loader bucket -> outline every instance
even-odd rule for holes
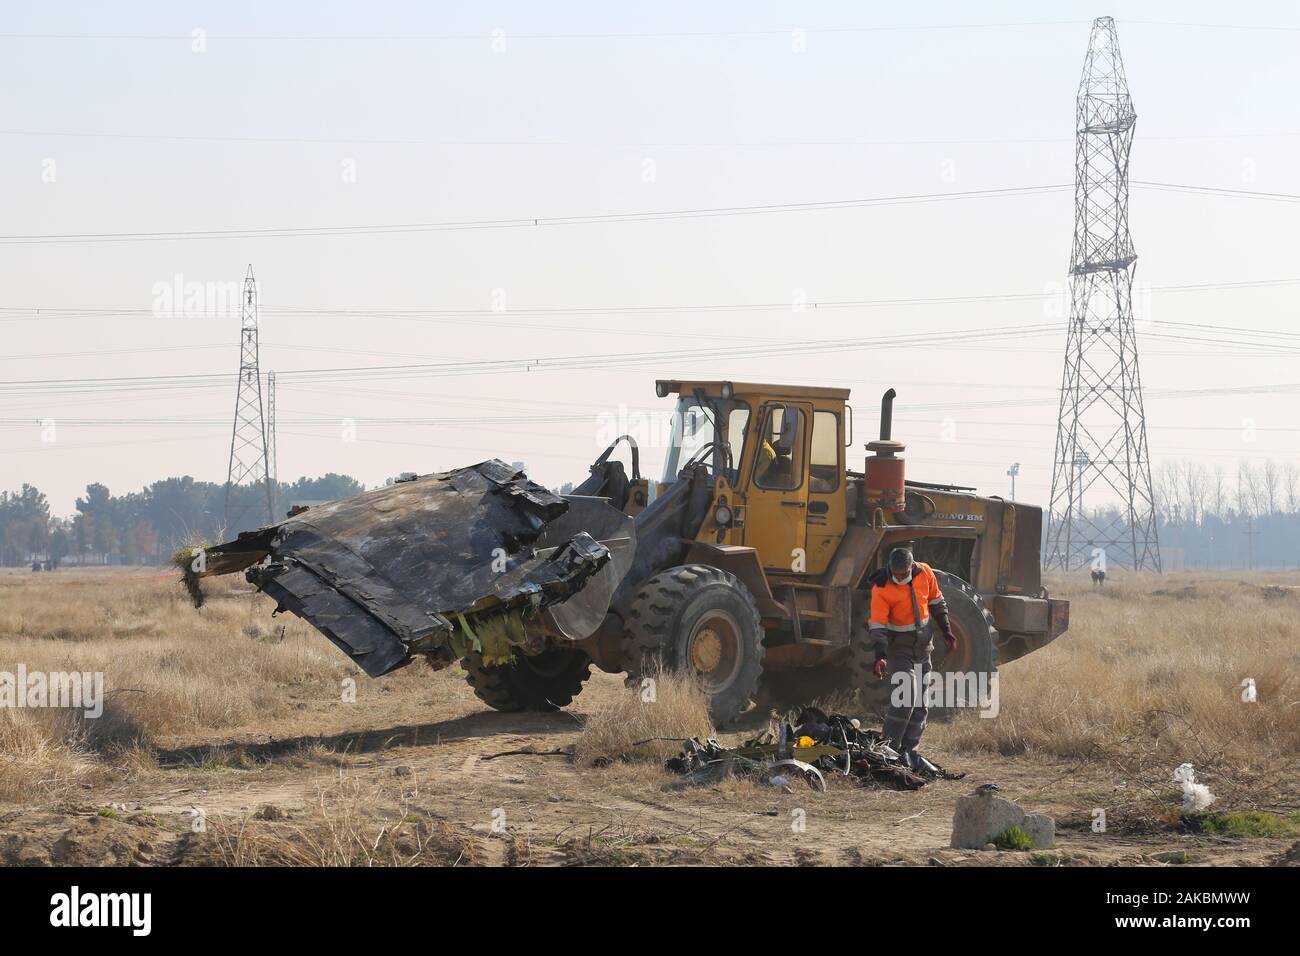
[[[242,534],[233,542],[207,549],[205,575],[246,571],[246,577],[291,612],[314,625],[373,678],[389,672],[422,653],[450,662],[473,647],[488,660],[509,660],[510,646],[524,642],[525,623],[548,614],[559,633],[575,641],[592,633],[604,618],[610,596],[627,571],[635,541],[632,521],[602,499],[558,497],[498,459],[472,466],[404,481],[306,510],[277,525]]]
[[[571,640],[580,640],[595,632],[604,619],[616,589],[632,566],[636,537],[634,519],[611,507],[606,498],[565,495],[570,510],[546,526],[536,543],[538,556],[553,553],[579,533],[586,532],[609,550],[610,558],[603,568],[589,579],[585,586],[564,601],[550,606],[545,612],[553,629]]]

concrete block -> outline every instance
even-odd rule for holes
[[[1051,848],[1055,843],[1055,823],[1052,817],[1042,814],[1028,814],[1014,802],[989,793],[976,793],[958,798],[954,815],[951,847],[965,849],[979,849],[992,842],[1009,827],[1018,826],[1028,834],[1036,848]]]

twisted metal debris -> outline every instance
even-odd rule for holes
[[[799,772],[813,789],[824,790],[826,776],[849,776],[863,785],[914,792],[934,779],[961,780],[965,773],[951,773],[923,757],[914,769],[904,764],[902,755],[888,744],[877,730],[863,730],[858,720],[842,715],[829,715],[816,708],[805,708],[793,722],[784,722],[735,748],[724,748],[715,738],[685,740],[681,753],[665,762],[666,769],[696,779],[712,779],[730,774],[748,775]]]

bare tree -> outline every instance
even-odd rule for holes
[[[1242,459],[1238,464],[1236,499],[1237,510],[1244,516],[1257,516],[1260,512],[1260,503],[1259,480],[1254,469],[1248,461]]]
[[[1164,514],[1166,521],[1172,522],[1176,520],[1178,509],[1179,467],[1177,462],[1173,460],[1166,460],[1156,471],[1153,490],[1156,500],[1157,510]]]
[[[1287,513],[1294,514],[1300,512],[1300,473],[1294,460],[1287,460],[1282,466],[1282,480],[1283,496]]]
[[[1226,474],[1222,464],[1216,464],[1211,478],[1210,493],[1215,515],[1221,518],[1226,517],[1226,512],[1228,507],[1227,494]]]
[[[1205,467],[1199,462],[1187,461],[1184,467],[1182,476],[1188,520],[1192,526],[1198,526],[1203,519],[1207,492],[1207,483],[1208,477]]]
[[[1272,515],[1278,513],[1278,496],[1281,478],[1278,464],[1272,459],[1267,459],[1262,466],[1260,480],[1261,503],[1266,509],[1263,514]]]

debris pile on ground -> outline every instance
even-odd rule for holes
[[[1266,600],[1283,600],[1300,595],[1300,587],[1293,585],[1283,585],[1269,584],[1259,586],[1260,595]]]
[[[794,776],[803,779],[812,789],[825,790],[825,775],[851,776],[862,784],[909,791],[916,790],[935,779],[961,780],[966,774],[951,773],[919,755],[911,764],[875,730],[863,730],[858,720],[842,715],[829,715],[816,708],[805,708],[793,722],[785,721],[733,749],[722,746],[715,738],[686,740],[680,753],[666,761],[665,768],[697,781],[718,779],[732,774],[750,775],[765,774],[768,781],[784,787]]]
[[[954,815],[951,846],[955,848],[980,849],[992,844],[1000,848],[1026,849],[1030,846],[1041,849],[1051,848],[1055,841],[1055,822],[1052,817],[1041,814],[1029,814],[1012,801],[995,795],[997,787],[985,785],[971,794],[958,798]],[[1027,846],[1018,846],[1014,840],[1008,841],[1009,835],[1022,836]]]
[[[1157,589],[1151,592],[1152,596],[1176,598],[1182,600],[1189,600],[1198,597],[1198,588],[1194,585],[1190,585],[1179,588],[1162,589]]]

